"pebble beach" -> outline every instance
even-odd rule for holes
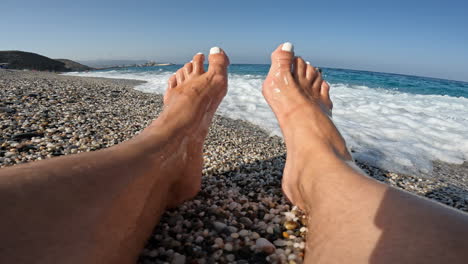
[[[288,202],[281,190],[281,180],[286,154],[283,140],[246,121],[235,120],[217,115],[214,120],[204,147],[204,165],[201,191],[194,199],[166,212],[150,238],[139,259],[140,264],[159,263],[302,263],[306,237],[309,231],[303,214]],[[93,151],[112,146],[131,138],[147,126],[162,110],[162,95],[144,93],[133,89],[142,81],[65,76],[52,73],[0,70],[0,168],[65,155]],[[435,161],[432,176],[424,177],[398,174],[366,165],[357,161],[358,165],[373,178],[393,186],[439,202],[468,213],[468,163],[455,165]]]

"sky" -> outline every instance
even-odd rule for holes
[[[271,51],[286,40],[295,44],[296,53],[316,66],[398,73],[468,81],[468,1],[395,0],[389,1],[336,1],[332,0],[320,1],[257,1],[253,0],[213,1],[154,1],[83,0],[77,1],[33,0],[1,0],[0,33],[0,50],[20,50],[33,52],[53,58],[66,58],[76,60],[145,59],[162,62],[185,63],[197,52],[207,53],[212,46],[221,46],[230,57],[232,63],[268,63]]]

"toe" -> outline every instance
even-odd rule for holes
[[[320,95],[322,102],[330,109],[328,110],[332,110],[333,106],[332,102],[330,98],[330,88],[329,84],[325,81],[323,81],[321,85]]]
[[[293,74],[295,78],[299,81],[301,81],[304,79],[306,79],[306,72],[307,66],[304,60],[300,57],[295,57],[294,60],[294,65]]]
[[[176,79],[178,84],[180,84],[184,82],[185,78],[184,72],[182,67],[181,69],[179,69],[176,73]]]
[[[292,65],[294,56],[294,48],[293,44],[292,44],[288,42],[282,44],[272,53],[271,58],[272,61],[271,66],[272,64],[271,70],[279,71],[284,72],[291,72]]]
[[[170,92],[171,89],[177,86],[176,74],[174,74],[169,78],[168,83],[168,87],[165,94],[164,93],[164,98],[163,98],[165,106],[168,102],[168,100]]]
[[[306,70],[306,78],[310,81],[314,81],[317,75],[316,69],[309,63],[311,62],[306,62],[307,67]]]
[[[174,88],[177,84],[176,74],[174,74],[169,78],[168,83],[168,89]]]
[[[204,57],[203,53],[197,53],[193,58],[192,65],[193,63],[193,69],[192,73],[195,74],[203,74],[204,72],[204,61],[205,57]]]
[[[227,67],[229,64],[229,60],[227,56],[223,50],[218,47],[214,47],[210,49],[209,62],[209,67],[208,71],[211,72],[216,73],[227,74]]]
[[[315,98],[320,98],[321,92],[321,88],[323,80],[320,72],[318,72],[315,68],[316,73],[316,77],[313,81],[312,86],[312,96]]]
[[[193,70],[193,66],[192,62],[188,62],[190,63],[186,63],[183,68],[184,78],[187,79],[188,79]]]

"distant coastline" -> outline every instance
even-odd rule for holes
[[[112,66],[108,67],[101,67],[93,69],[95,70],[101,70],[116,69],[127,68],[131,67],[135,68],[142,67],[148,67],[163,66],[167,66],[176,65],[172,63],[158,63],[150,61],[151,62],[149,62],[142,64],[123,65]]]

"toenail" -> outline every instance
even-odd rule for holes
[[[294,47],[292,43],[288,42],[285,42],[282,46],[282,50],[288,52],[292,52],[294,51]]]
[[[199,52],[195,55],[203,55],[203,53],[201,52]]]
[[[189,62],[192,63],[194,61],[192,60]]]
[[[210,54],[217,54],[221,52],[221,49],[218,47],[212,47],[210,50]]]
[[[305,62],[307,63],[305,64],[310,65],[310,62],[308,61]]]

